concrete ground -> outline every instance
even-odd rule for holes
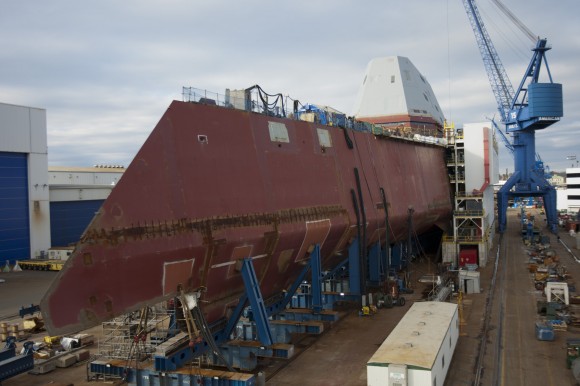
[[[534,287],[533,275],[529,271],[528,265],[530,249],[523,243],[520,231],[520,225],[516,210],[509,210],[508,215],[508,226],[500,251],[495,288],[491,287],[492,278],[496,263],[497,239],[488,266],[481,270],[481,281],[482,293],[466,296],[465,326],[462,331],[465,335],[460,337],[446,381],[445,385],[472,385],[478,370],[480,375],[480,384],[485,385],[557,386],[564,385],[576,385],[572,372],[566,368],[566,355],[565,342],[567,337],[580,337],[580,330],[570,326],[567,331],[557,331],[555,341],[541,341],[536,339],[535,322],[542,318],[537,313],[536,301],[546,299],[545,295]],[[580,266],[558,241],[556,235],[550,235],[550,245],[573,279],[580,277]],[[561,229],[559,236],[572,250],[579,257],[580,251],[572,247],[576,245],[575,239]],[[492,301],[490,314],[486,314],[487,299]],[[538,210],[531,210],[537,218],[543,219]],[[482,351],[481,366],[478,366],[478,354]],[[484,329],[486,317],[488,320],[488,330]],[[485,344],[483,352],[481,344]]]
[[[478,371],[482,385],[576,385],[570,370],[566,369],[565,341],[567,337],[580,337],[574,328],[557,332],[555,341],[549,342],[536,340],[534,323],[539,317],[536,313],[536,300],[544,297],[535,289],[528,268],[528,250],[522,242],[515,211],[509,211],[509,224],[497,268],[496,288],[490,288],[495,262],[495,247],[487,267],[480,269],[482,293],[465,296],[463,317],[465,322],[445,385],[472,385]],[[406,306],[380,310],[371,317],[359,317],[356,311],[349,311],[344,318],[329,329],[318,339],[307,339],[297,345],[297,355],[288,363],[265,363],[263,370],[269,378],[267,385],[366,385],[366,363],[395,326],[414,300],[419,300],[421,289],[417,287],[415,293],[407,296]],[[0,322],[18,323],[20,319],[14,316],[23,305],[37,304],[56,274],[52,272],[28,271],[17,273],[0,273],[0,302]],[[86,362],[67,369],[59,369],[44,375],[23,374],[3,382],[2,386],[25,386],[71,384],[78,386],[99,384],[87,381]],[[580,267],[556,240],[552,235],[552,246],[573,278],[580,277]],[[433,267],[425,265],[414,267],[416,278]],[[560,236],[571,247],[575,246],[575,240],[561,231]],[[491,313],[486,314],[487,299],[492,299]],[[100,327],[88,331],[99,336]],[[32,337],[42,341],[43,333]],[[478,362],[479,351],[483,353],[482,360]],[[484,330],[487,317],[489,329]],[[482,351],[481,341],[487,343]],[[97,344],[90,351],[96,352]],[[580,251],[572,249],[579,256]]]
[[[0,273],[0,286],[0,323],[18,324],[22,330],[22,320],[18,314],[21,307],[28,307],[32,304],[38,305],[40,300],[56,276],[58,272],[44,271],[24,271],[18,272]],[[50,385],[54,386],[67,385],[95,385],[94,381],[90,383],[87,380],[86,361],[65,369],[58,368],[48,374],[34,375],[25,373],[2,382],[2,386],[39,386]],[[24,338],[40,343],[48,333],[42,332],[33,335],[27,334]],[[86,331],[93,334],[100,334],[100,327]],[[96,352],[97,344],[88,348],[92,353]],[[22,346],[22,341],[17,343],[18,351]]]
[[[482,384],[521,385],[576,385],[572,372],[566,368],[566,338],[580,338],[580,328],[568,326],[567,331],[556,331],[555,341],[541,341],[536,338],[535,322],[542,318],[537,312],[537,301],[545,301],[546,297],[544,293],[535,289],[533,275],[529,270],[529,253],[533,251],[522,243],[519,220],[514,209],[508,218],[509,226],[502,248],[498,271],[493,307],[490,317],[491,328],[487,338],[488,343],[485,357]],[[576,278],[580,278],[580,266],[558,241],[555,235],[550,235],[550,246],[556,254],[561,265],[565,266],[570,278],[568,284],[574,284]],[[577,240],[562,230],[559,236],[572,250],[576,257],[580,256],[580,251],[575,248]],[[544,220],[537,210],[531,210],[537,219]],[[569,312],[577,310],[576,305],[570,305]]]

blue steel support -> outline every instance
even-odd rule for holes
[[[332,277],[347,264],[349,263],[349,259],[347,258],[337,265],[336,267],[329,271],[322,277],[322,281],[324,281]]]
[[[286,294],[284,298],[281,303],[277,304],[273,307],[272,306],[269,315],[275,314],[286,308],[287,304],[289,303],[307,274],[311,267],[310,261],[303,267],[303,269]]]
[[[4,348],[0,350],[0,362],[11,358],[15,356],[16,343],[16,338],[13,336],[8,336]]]
[[[351,294],[356,295],[361,295],[360,289],[361,287],[360,262],[360,258],[359,241],[357,237],[351,244],[348,249],[349,263],[349,286]]]
[[[390,258],[391,250],[391,246],[387,244],[385,248],[381,250],[381,258],[383,269],[383,280],[388,280],[390,267],[391,265],[391,256]]]
[[[26,372],[30,370],[34,367],[33,348],[34,342],[30,341],[24,342],[24,353],[21,355],[15,355],[0,362],[0,383],[5,380],[22,373]]]
[[[323,320],[336,321],[336,314],[323,314],[323,307],[322,284],[325,279],[335,273],[348,263],[355,268],[351,271],[350,286],[356,290],[360,287],[360,282],[358,257],[359,249],[357,239],[349,247],[349,257],[342,262],[330,273],[323,277],[321,270],[320,246],[316,245],[309,260],[287,292],[283,299],[266,307],[263,300],[253,266],[251,258],[244,259],[242,266],[242,275],[246,291],[241,297],[236,307],[228,320],[224,329],[216,332],[214,336],[216,343],[221,344],[227,341],[238,322],[243,311],[249,302],[252,308],[260,343],[264,346],[271,346],[274,341],[272,333],[276,332],[268,317],[283,311],[291,300],[297,289],[303,282],[309,270],[312,269],[312,291],[314,312],[323,315]],[[208,351],[207,343],[203,342],[192,347],[184,348],[167,357],[161,356],[155,356],[155,371],[175,371],[193,357]],[[292,332],[302,332],[313,333],[312,328],[319,328],[318,326],[310,327],[306,324],[299,326],[277,326],[278,329],[286,329]],[[357,297],[360,293],[352,293]],[[301,331],[306,328],[311,330]]]
[[[259,339],[262,344],[266,346],[272,345],[273,341],[271,331],[269,324],[268,317],[261,292],[259,287],[259,283],[250,257],[243,260],[242,270],[241,271],[247,295],[251,305]]]
[[[395,270],[395,272],[400,270],[404,268],[407,264],[405,257],[405,245],[401,242],[396,242],[391,249],[391,261],[389,269]]]
[[[191,386],[195,385],[212,386],[254,386],[258,384],[257,376],[249,374],[234,373],[225,371],[219,371],[208,369],[196,369],[195,371],[181,372],[168,372],[164,371],[160,372],[149,369],[136,369],[123,367],[112,363],[95,361],[90,364],[90,372],[107,376],[123,376],[128,372],[128,385],[145,386]]]
[[[373,244],[369,250],[369,255],[368,259],[369,265],[368,271],[369,273],[369,280],[371,285],[380,285],[381,279],[383,273],[382,256],[381,246],[379,242],[378,243]]]
[[[20,317],[23,318],[27,315],[33,315],[37,312],[40,312],[40,306],[31,304],[30,307],[26,307],[22,306],[19,312]]]
[[[223,334],[225,337],[225,339],[228,339],[239,320],[242,314],[247,302],[248,298],[247,294],[245,292],[240,298],[238,303],[232,314],[229,319],[227,324],[224,330]]]
[[[291,286],[282,301],[269,305],[266,309],[267,315],[270,316],[274,315],[285,309],[288,303],[291,301],[292,297],[296,292],[298,288],[303,281],[311,266],[311,262],[308,262]],[[223,336],[228,339],[239,320],[247,303],[248,299],[247,293],[245,293],[241,296],[237,305],[229,319],[223,332]]]
[[[323,310],[322,293],[322,280],[321,265],[320,246],[316,244],[310,256],[310,262],[312,277],[311,283],[312,289],[312,306],[314,313],[319,313]]]
[[[498,216],[498,223],[500,234],[506,230],[507,220],[507,213],[508,201],[510,197],[535,197],[539,196],[543,197],[547,222],[547,225],[551,232],[557,234],[557,226],[558,222],[556,204],[556,193],[555,188],[548,183],[544,178],[533,173],[530,175],[532,183],[522,183],[521,171],[516,171],[506,182],[500,189],[497,194]]]

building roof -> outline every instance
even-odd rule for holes
[[[92,167],[65,166],[49,166],[48,169],[49,172],[97,172],[108,173],[112,172],[117,173],[122,173],[127,169],[123,166],[117,165],[96,165]]]
[[[441,302],[418,302],[413,304],[398,324],[367,363],[368,366],[385,366],[391,363],[402,364],[430,370],[433,366],[437,356],[457,309],[457,304]]]

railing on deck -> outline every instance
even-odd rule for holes
[[[454,210],[454,215],[458,217],[483,217],[484,215],[484,211],[482,210]]]
[[[447,146],[447,140],[441,137],[437,129],[398,126],[374,124],[357,120],[330,108],[310,105],[303,105],[298,101],[281,94],[267,94],[257,85],[247,89],[237,90],[226,89],[226,94],[221,94],[191,87],[182,87],[182,101],[187,102],[193,102],[243,110],[283,118],[288,118],[350,129],[361,132],[368,132],[377,136],[397,138],[417,142],[443,146]],[[290,102],[292,110],[286,109]]]
[[[474,191],[468,192],[464,191],[461,191],[456,193],[456,198],[481,198],[483,197],[483,193],[478,191]]]
[[[482,236],[457,236],[457,239],[454,239],[453,235],[444,235],[443,237],[443,241],[446,242],[453,242],[455,241],[459,243],[471,243],[469,242],[477,243],[482,242],[486,240],[486,237]]]
[[[268,98],[260,95],[258,91],[245,93],[246,90],[226,90],[226,94],[221,94],[191,87],[182,87],[182,100],[185,102],[194,102],[215,105],[229,108],[233,108],[280,117],[287,117],[293,114],[285,109],[286,104],[282,96],[278,94],[273,102],[268,102]]]

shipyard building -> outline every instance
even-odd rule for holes
[[[499,180],[498,141],[491,122],[466,124],[461,128],[456,129],[452,127],[445,128],[449,146],[446,161],[448,173],[454,196],[454,207],[452,231],[443,239],[443,261],[462,267],[469,266],[486,266],[488,259],[488,254],[491,248],[495,231],[495,215],[494,186]]]
[[[105,165],[96,165],[92,167],[62,167],[52,166],[48,168],[50,195],[50,224],[51,246],[56,247],[63,247],[76,243],[102,204],[121,177],[124,170],[123,166]]]
[[[46,116],[46,110],[38,108],[19,106],[0,103],[0,263],[10,260],[27,259],[31,257],[39,257],[42,251],[47,251],[50,246],[50,223],[49,200]]]
[[[110,166],[98,165],[89,168],[69,167],[48,167],[47,132],[46,113],[45,109],[0,103],[0,263],[3,267],[8,261],[12,264],[20,260],[48,257],[52,247],[65,247],[76,243],[98,209],[121,177],[124,170],[121,166]]]

